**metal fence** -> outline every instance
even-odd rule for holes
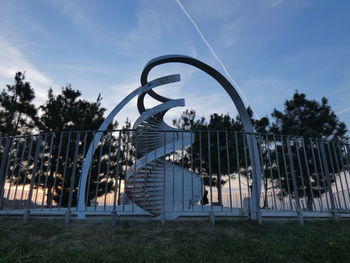
[[[221,216],[232,216],[249,217],[252,192],[252,163],[247,145],[253,141],[257,143],[260,160],[261,190],[258,210],[264,215],[274,215],[285,212],[293,214],[308,213],[316,216],[340,214],[346,216],[350,214],[350,190],[349,186],[350,150],[349,144],[335,140],[329,141],[319,139],[269,134],[250,134],[242,132],[230,132],[222,130],[182,131],[175,130],[163,131],[116,130],[107,132],[89,131],[60,132],[0,138],[0,214],[20,213],[50,215],[75,215],[80,212],[89,215],[122,215],[157,218],[165,214],[169,218],[181,216],[199,216],[211,213]],[[88,165],[88,174],[84,197],[79,195],[80,188],[85,185],[81,178],[84,162],[88,159],[92,160]],[[90,158],[87,158],[88,149],[97,133],[102,136]],[[77,207],[79,199],[84,201],[83,209]]]

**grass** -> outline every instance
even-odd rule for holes
[[[293,223],[265,223],[260,226],[252,222],[244,221],[218,221],[214,227],[207,222],[168,222],[164,227],[157,222],[120,222],[113,226],[108,222],[73,222],[65,226],[62,221],[37,219],[25,224],[19,219],[9,218],[2,218],[0,224],[0,262],[350,262],[350,221],[330,222],[331,221],[306,222],[303,227]]]

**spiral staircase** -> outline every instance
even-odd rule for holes
[[[191,209],[193,205],[198,204],[202,197],[203,183],[199,175],[191,172],[181,166],[176,165],[165,158],[178,151],[182,153],[184,148],[191,145],[194,141],[195,135],[191,132],[180,131],[168,125],[164,122],[164,116],[167,111],[175,107],[184,106],[185,104],[183,99],[174,100],[168,99],[169,100],[151,108],[143,111],[139,117],[134,123],[133,130],[132,144],[136,150],[136,160],[127,172],[125,186],[125,192],[128,199],[151,214],[155,216],[159,215],[163,212],[187,211]],[[138,99],[143,101],[145,94],[140,94]]]

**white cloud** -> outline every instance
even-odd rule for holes
[[[157,11],[149,9],[147,9],[140,12],[136,14],[137,21],[136,25],[130,32],[127,38],[127,42],[128,44],[132,43],[136,43],[144,45],[152,42],[156,42],[160,37],[162,32],[163,26],[160,22],[160,18]]]
[[[223,45],[226,48],[232,47],[237,41],[236,33],[238,32],[239,26],[238,28],[238,23],[235,21],[231,22],[230,22],[223,25],[221,31],[221,37]]]
[[[77,25],[85,27],[90,30],[95,31],[96,31],[95,25],[91,22],[91,19],[82,12],[82,8],[84,4],[84,0],[83,2],[81,2],[77,0],[48,0],[52,3],[57,6],[59,6],[68,17],[71,21]]]
[[[199,1],[193,0],[195,1],[188,1],[184,2],[191,13],[199,17],[209,19],[213,19],[218,20],[216,19],[224,20],[228,18],[236,15],[239,11],[240,3],[239,1],[225,0],[216,1],[214,0],[203,0]]]
[[[127,34],[125,38],[121,43],[119,53],[128,55],[129,56],[133,56],[131,50],[139,49],[138,50],[137,54],[140,55],[140,52],[145,52],[149,54],[149,50],[153,50],[159,46],[159,47],[165,42],[166,32],[172,31],[177,25],[176,18],[174,18],[172,13],[169,13],[167,7],[164,8],[164,3],[157,5],[153,5],[152,6],[153,2],[142,2],[139,9],[134,15],[136,20],[136,23]]]
[[[113,73],[113,71],[114,70],[101,67],[90,66],[76,65],[52,65],[52,67],[66,70],[70,71],[83,72],[96,72],[100,73],[107,74]]]
[[[43,102],[47,97],[47,91],[50,86],[55,87],[53,80],[48,76],[40,71],[32,64],[28,60],[22,53],[22,52],[9,42],[4,40],[0,40],[0,79],[2,86],[9,83],[13,83],[13,78],[16,72],[21,71],[25,71],[26,76],[26,80],[31,83],[32,88],[34,88],[37,99],[37,102]]]
[[[191,101],[188,95],[192,92],[187,90],[191,88],[186,81],[198,70],[192,67],[182,67],[184,66],[177,63],[175,64],[169,64],[157,67],[149,73],[149,81],[164,76],[174,74],[180,74],[181,78],[180,82],[159,86],[153,90],[161,95],[171,99],[188,98],[188,102],[186,99],[186,106],[184,107],[172,109],[167,113],[165,117],[169,124],[171,125],[171,120],[176,117],[180,117],[180,113],[191,106],[187,103]],[[131,72],[128,81],[120,84],[113,85],[105,89],[108,92],[102,92],[103,101],[102,102],[104,107],[108,109],[106,113],[108,114],[113,108],[117,106],[120,101],[141,85],[139,78],[141,72]],[[137,107],[137,97],[136,97],[128,103],[115,118],[122,126],[127,117],[132,123],[140,116]],[[152,108],[160,103],[149,96],[145,96],[145,108]],[[108,96],[105,94],[108,93]]]
[[[280,5],[285,1],[283,0],[260,0],[260,4],[264,7],[276,7]]]

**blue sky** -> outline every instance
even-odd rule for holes
[[[188,18],[175,0],[132,0],[128,1],[66,0],[1,0],[0,5],[0,87],[4,88],[5,84],[12,82],[15,71],[26,71],[26,76],[34,88],[37,96],[36,103],[41,103],[46,99],[48,87],[52,87],[56,94],[68,83],[82,91],[83,97],[94,101],[100,92],[103,98],[103,106],[110,110],[125,96],[139,85],[139,77],[145,64],[154,57],[167,54],[182,54],[192,56],[205,62],[226,74]],[[182,5],[192,17],[215,52],[246,97],[246,101],[260,117],[269,115],[274,107],[281,109],[284,101],[292,96],[295,90],[306,93],[308,97],[319,100],[323,96],[327,97],[334,111],[339,113],[339,118],[350,126],[350,0],[252,0],[248,1],[220,0],[181,0]],[[195,109],[199,115],[208,116],[212,112],[236,114],[236,110],[225,91],[213,80],[190,66],[175,64],[161,66],[152,71],[151,78],[178,73],[183,77],[181,82],[156,89],[169,98],[186,98],[186,108]],[[138,116],[135,100],[116,118],[122,122],[128,116],[134,121]],[[174,109],[168,113],[168,120],[180,116],[182,109]],[[155,101],[147,100],[148,105],[155,105]]]

